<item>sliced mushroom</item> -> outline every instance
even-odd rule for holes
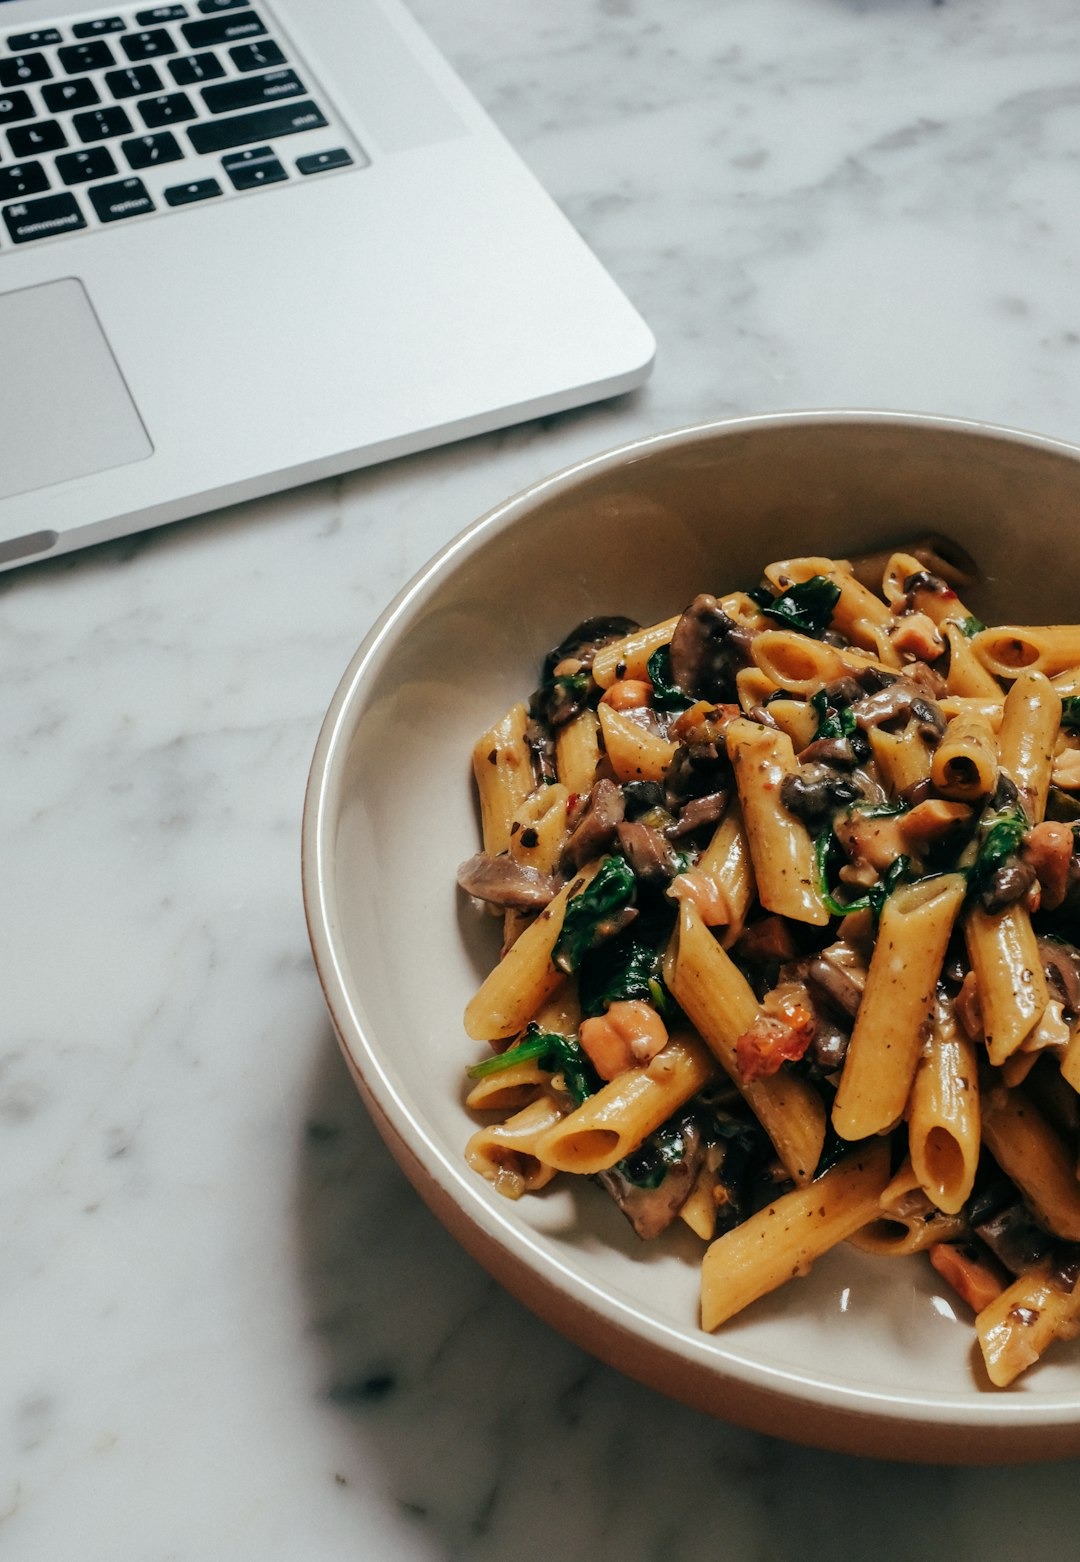
[[[859,781],[840,776],[825,764],[803,765],[800,770],[785,777],[780,790],[781,801],[789,812],[814,829],[823,822],[833,809],[853,803],[865,795]]]
[[[841,1012],[851,1017],[855,1016],[862,1000],[868,969],[865,954],[847,940],[839,940],[808,961],[805,968],[807,977]]]
[[[611,642],[632,633],[640,627],[635,620],[622,616],[610,615],[592,617],[581,622],[555,647],[550,651],[545,659],[542,676],[545,683],[550,681],[560,663],[572,660],[578,662],[580,670],[589,670],[598,651]]]
[[[556,892],[558,881],[532,867],[518,862],[505,853],[494,856],[481,852],[461,864],[457,873],[457,883],[469,895],[499,908],[532,911],[541,909],[548,904]]]
[[[731,641],[738,626],[720,607],[715,597],[703,592],[697,596],[681,616],[670,643],[670,663],[673,682],[688,694],[697,698],[716,699],[730,693],[733,685],[733,652],[738,652],[740,665],[744,651],[744,643]]]
[[[641,821],[625,822],[618,824],[616,832],[620,846],[636,877],[647,883],[666,884],[674,877],[679,868],[679,859],[669,842],[657,831]]]
[[[679,814],[677,822],[668,832],[671,839],[680,839],[708,826],[715,826],[723,816],[727,806],[729,795],[728,790],[719,790],[702,796],[693,798],[684,804]]]
[[[647,1241],[660,1234],[674,1220],[693,1187],[703,1156],[702,1134],[692,1118],[686,1117],[680,1125],[683,1147],[682,1157],[667,1170],[657,1185],[651,1188],[634,1183],[617,1167],[598,1174],[596,1180],[608,1191],[639,1237]]]
[[[1074,1017],[1080,1014],[1080,953],[1075,946],[1060,939],[1038,936],[1037,941],[1043,970],[1052,994],[1058,997],[1067,1016]]]
[[[1015,1276],[1023,1273],[1048,1252],[1052,1245],[1052,1239],[1034,1220],[1023,1201],[1017,1200],[974,1226],[976,1233],[1004,1267]]]
[[[563,853],[563,864],[567,871],[577,870],[609,847],[614,839],[616,830],[624,817],[624,801],[619,787],[611,780],[601,779],[592,787],[583,811],[578,818]]]
[[[1035,870],[1029,863],[1015,856],[1008,859],[995,870],[979,898],[984,909],[989,912],[999,910],[1019,900],[1036,882]]]

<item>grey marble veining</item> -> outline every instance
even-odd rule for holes
[[[1080,12],[1065,0],[665,0],[417,1],[418,16],[651,323],[660,344],[655,377],[641,393],[0,578],[0,730],[3,736],[0,934],[0,1555],[39,1562],[521,1559],[783,1562],[1066,1554],[1080,1526],[1080,1488],[1073,1465],[987,1472],[860,1465],[737,1431],[668,1402],[586,1358],[509,1299],[453,1244],[409,1188],[377,1138],[337,1056],[308,953],[299,892],[298,827],[307,768],[322,713],[352,650],[392,594],[442,541],[531,479],[628,437],[730,412],[836,405],[899,407],[988,418],[1071,438],[1080,430],[1080,205]]]

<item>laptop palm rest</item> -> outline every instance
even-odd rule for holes
[[[29,492],[41,487],[142,460],[153,453],[153,447],[81,281],[69,278],[0,294],[0,499]]]

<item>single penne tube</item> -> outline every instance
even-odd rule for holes
[[[709,877],[717,887],[719,900],[726,910],[726,916],[721,924],[726,928],[721,942],[728,948],[741,934],[755,894],[754,873],[740,805],[736,795],[729,802],[724,814],[696,865],[698,870]]]
[[[849,1237],[878,1215],[878,1202],[889,1175],[889,1151],[886,1142],[876,1140],[858,1148],[813,1183],[784,1195],[743,1223],[719,1237],[705,1250],[701,1280],[701,1327],[710,1332],[758,1299],[794,1277],[807,1275],[814,1260]]]
[[[825,1137],[825,1111],[821,1098],[809,1082],[785,1070],[748,1082],[742,1080],[737,1061],[737,1041],[753,1024],[759,1013],[758,1002],[746,979],[706,927],[696,906],[685,900],[680,905],[678,924],[665,958],[664,973],[669,990],[758,1118],[789,1175],[800,1185],[811,1181],[819,1161]]]
[[[491,728],[486,731],[474,746],[472,753],[472,766],[480,804],[483,847],[489,855],[496,855],[508,849],[511,827],[516,810],[536,785],[531,756],[525,736],[528,719],[527,706],[519,701]]]
[[[1043,1262],[1020,1276],[976,1316],[975,1328],[987,1373],[995,1387],[1007,1387],[1022,1372],[1036,1362],[1054,1341],[1075,1338],[1080,1332],[1080,1285],[1070,1291],[1054,1283],[1051,1263]]]
[[[946,686],[948,694],[961,697],[1001,700],[1002,692],[997,680],[976,655],[972,647],[972,641],[959,623],[948,621],[941,626],[949,651],[949,663],[946,675]]]
[[[930,769],[931,779],[936,790],[942,796],[957,801],[971,801],[992,795],[998,779],[998,748],[991,725],[979,714],[958,715],[949,723],[940,744],[933,754]]]
[[[808,700],[781,698],[769,701],[768,714],[777,727],[791,738],[796,753],[809,746],[814,740],[819,722],[818,714]]]
[[[548,1129],[536,1142],[535,1153],[545,1164],[556,1169],[588,1176],[610,1168],[636,1148],[716,1075],[715,1061],[700,1039],[688,1031],[673,1034],[664,1048],[645,1066],[625,1070]]]
[[[762,704],[776,691],[777,686],[774,681],[757,667],[746,667],[739,670],[735,679],[737,699],[742,710],[747,713]]]
[[[1002,719],[1004,694],[999,688],[995,698],[947,695],[937,702],[948,723],[961,716],[979,716],[988,724],[995,735],[999,729]]]
[[[765,909],[817,926],[827,925],[830,917],[815,883],[814,846],[807,827],[784,806],[781,793],[784,780],[799,773],[791,740],[786,734],[740,717],[727,727],[727,751],[733,767],[759,898]]]
[[[935,1208],[949,1215],[958,1214],[971,1192],[978,1164],[981,1140],[978,1068],[974,1045],[958,1024],[951,1002],[939,996],[935,1002],[929,1045],[920,1058],[908,1105],[908,1138],[910,1161],[919,1185]]]
[[[552,900],[525,929],[485,979],[465,1009],[464,1027],[470,1039],[494,1041],[517,1035],[567,978],[552,962],[552,953],[561,931],[567,902],[582,891],[599,870],[600,862],[596,861],[583,868]]]
[[[1067,1241],[1080,1241],[1080,1186],[1075,1175],[1075,1158],[1029,1096],[1019,1089],[1007,1090],[1000,1086],[984,1093],[982,1105],[982,1131],[984,1143],[1001,1169],[1014,1181],[1039,1222],[1051,1232]]]
[[[954,588],[947,580],[910,553],[897,551],[888,558],[882,577],[882,593],[893,609],[908,607],[909,599],[912,610],[923,614],[939,627],[947,620],[963,621],[969,619],[971,615]],[[907,583],[925,575],[936,576],[939,587],[928,584],[916,584],[908,591]]]
[[[679,746],[646,727],[631,714],[602,703],[598,709],[602,737],[607,758],[618,780],[624,782],[640,780],[661,781]]]
[[[856,1140],[888,1130],[903,1116],[932,1011],[936,986],[949,937],[964,897],[965,883],[962,874],[948,874],[899,887],[885,901],[863,995],[849,1044],[832,1113],[833,1126],[843,1139]]]
[[[556,1174],[556,1170],[536,1155],[536,1144],[564,1116],[565,1107],[555,1094],[546,1092],[502,1123],[481,1128],[470,1137],[465,1147],[465,1159],[471,1168],[493,1184],[497,1191],[513,1199],[546,1186]]]
[[[901,732],[889,732],[880,727],[873,727],[868,731],[867,736],[876,766],[891,796],[895,798],[904,798],[929,778],[932,759],[931,751],[918,729],[917,722],[909,721]]]
[[[1017,786],[1024,809],[1032,823],[1039,823],[1044,817],[1062,708],[1061,697],[1040,671],[1024,670],[1018,674],[1004,702],[1002,720],[997,740],[1001,768]]]
[[[989,912],[976,904],[969,910],[964,925],[966,945],[977,988],[984,1032],[990,1063],[999,1068],[1017,1050],[1040,1019],[1050,998],[1028,909],[1018,901],[999,911]]]
[[[509,1065],[479,1079],[472,1085],[465,1097],[465,1106],[472,1111],[496,1111],[505,1114],[526,1106],[545,1090],[551,1078],[550,1072],[540,1068],[535,1060],[527,1060],[519,1063]]]
[[[557,783],[538,787],[524,799],[515,812],[510,831],[509,854],[516,861],[535,868],[541,873],[552,874],[557,871],[568,834],[567,813],[570,791],[564,784]]]
[[[594,710],[586,709],[557,729],[555,738],[556,768],[559,779],[571,793],[585,795],[590,791],[596,779],[602,754],[599,737],[599,720]]]
[[[857,677],[871,667],[891,672],[895,669],[868,653],[853,649],[836,647],[789,630],[769,629],[756,634],[748,647],[754,665],[776,685],[793,694],[809,698],[823,685],[850,674]]]
[[[676,615],[661,622],[635,631],[602,647],[595,655],[592,666],[592,678],[602,688],[607,689],[618,678],[647,679],[647,662],[655,652],[670,642],[681,615]]]
[[[1026,626],[1006,625],[983,629],[971,639],[972,649],[986,668],[997,677],[1012,680],[1024,671],[1041,673],[1049,678],[1077,667],[1080,663],[1080,624],[1043,626]]]
[[[539,787],[529,794],[517,808],[510,828],[509,855],[512,859],[545,875],[551,875],[557,872],[568,835],[567,811],[570,793],[564,785],[557,783]],[[511,908],[504,914],[504,947],[509,947],[532,920],[532,914]]]

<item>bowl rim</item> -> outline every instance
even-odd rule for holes
[[[393,597],[360,643],[340,679],[321,725],[305,790],[301,839],[301,875],[305,916],[315,967],[336,1035],[356,1083],[389,1147],[414,1185],[456,1237],[511,1290],[569,1337],[597,1353],[596,1324],[642,1339],[647,1351],[685,1367],[688,1363],[718,1384],[848,1418],[886,1422],[884,1446],[868,1447],[847,1433],[831,1441],[824,1428],[801,1437],[798,1428],[785,1430],[784,1416],[740,1415],[738,1402],[718,1407],[704,1394],[696,1403],[732,1420],[827,1446],[915,1459],[950,1456],[938,1435],[923,1454],[911,1440],[915,1428],[934,1422],[940,1433],[965,1432],[972,1441],[953,1458],[1046,1458],[1080,1450],[1080,1389],[1038,1396],[973,1390],[963,1395],[865,1387],[818,1376],[811,1370],[765,1363],[703,1332],[697,1338],[585,1278],[540,1244],[531,1229],[490,1203],[477,1179],[424,1129],[381,1061],[379,1048],[350,997],[334,938],[332,805],[355,714],[363,707],[363,688],[397,632],[460,564],[542,502],[585,479],[660,451],[760,429],[821,425],[857,425],[937,430],[1028,447],[1080,461],[1080,445],[1004,425],[936,414],[862,409],[819,409],[764,413],[700,422],[634,438],[577,461],[531,483],[472,521],[436,552]],[[571,1302],[587,1326],[579,1329],[521,1285],[522,1266]],[[1064,1431],[1073,1427],[1072,1438],[1049,1438],[1047,1451],[977,1442],[980,1434]],[[654,1373],[623,1368],[663,1389],[667,1385]],[[451,1205],[460,1219],[446,1219]],[[510,1268],[495,1261],[501,1251]]]

